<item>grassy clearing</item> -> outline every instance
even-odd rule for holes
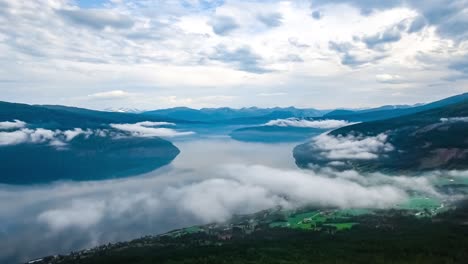
[[[331,226],[335,227],[338,231],[341,231],[350,229],[354,226],[358,224],[356,223],[351,222],[349,223],[338,223],[328,224],[324,224],[324,226]]]

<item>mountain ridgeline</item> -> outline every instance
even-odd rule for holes
[[[328,113],[323,116],[323,118],[344,120],[352,122],[363,122],[379,120],[392,118],[407,115],[441,107],[462,102],[468,100],[468,92],[463,94],[457,95],[434,102],[426,104],[413,106],[385,106],[377,108],[362,110],[358,111],[344,110],[336,110]]]
[[[233,124],[239,124],[260,123],[279,118],[302,117],[317,117],[322,116],[328,112],[327,110],[307,109],[300,109],[293,107],[282,108],[278,107],[272,108],[259,108],[255,107],[235,109],[226,107],[218,108],[203,108],[198,110],[185,107],[175,107],[177,108],[164,109],[144,112],[143,115],[150,116],[154,116],[200,122],[211,122]]]
[[[467,93],[458,97],[454,97],[427,105],[422,108],[427,110],[414,112],[414,109],[410,111],[406,110],[408,114],[393,118],[360,123],[331,131],[328,135],[341,140],[351,139],[358,140],[385,134],[386,143],[390,144],[394,150],[379,154],[378,158],[361,159],[357,158],[340,159],[324,158],[319,154],[322,150],[311,142],[299,145],[294,150],[294,156],[299,167],[307,167],[312,164],[319,165],[326,165],[332,162],[346,163],[345,168],[353,168],[361,171],[372,172],[376,171],[380,172],[397,173],[405,172],[416,173],[428,170],[456,170],[468,168],[468,102]]]
[[[468,165],[468,94],[462,94],[428,104],[412,106],[387,106],[359,111],[345,110],[326,111],[313,109],[283,108],[205,108],[198,110],[182,107],[138,113],[129,113],[98,111],[81,108],[55,105],[34,105],[0,102],[0,122],[21,122],[22,126],[15,130],[0,128],[0,169],[2,173],[0,183],[15,184],[45,183],[60,180],[91,180],[130,176],[151,171],[169,163],[179,154],[179,150],[170,142],[157,136],[139,137],[129,132],[117,131],[112,124],[130,125],[141,122],[169,122],[188,130],[208,134],[212,131],[222,131],[237,140],[272,143],[302,141],[326,131],[326,127],[275,125],[265,125],[268,121],[295,118],[292,122],[319,122],[331,119],[360,123],[340,128],[330,132],[329,136],[344,139],[351,137],[357,138],[374,137],[384,134],[387,142],[394,150],[379,154],[378,158],[362,159],[355,158],[332,160],[321,157],[310,142],[297,146],[294,150],[294,157],[298,166],[307,168],[310,164],[328,165],[335,160],[349,168],[365,171],[396,172],[406,171],[411,172],[438,169],[466,169]]]
[[[154,116],[150,117],[133,114],[104,112],[78,108],[59,106],[42,106],[0,102],[0,122],[18,120],[25,122],[24,127],[14,130],[0,128],[0,169],[2,173],[0,177],[0,183],[15,184],[28,184],[45,183],[61,180],[95,180],[129,176],[151,171],[169,163],[179,154],[179,150],[169,141],[156,137],[138,137],[126,136],[112,128],[109,124],[116,123],[133,123],[145,121],[165,122],[174,120]]]
[[[155,115],[147,116],[131,113],[110,112],[93,110],[82,108],[72,107],[57,105],[32,105],[16,103],[4,102],[0,102],[0,122],[10,120],[17,119],[29,123],[33,123],[44,127],[61,129],[82,128],[98,128],[107,127],[107,124],[114,123],[133,123],[145,121],[164,122],[178,122],[187,123],[187,121],[174,119]]]

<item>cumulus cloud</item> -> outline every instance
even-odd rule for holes
[[[102,201],[86,200],[73,201],[70,207],[46,211],[42,213],[38,216],[38,221],[45,223],[54,231],[56,232],[72,226],[82,228],[88,228],[96,223],[102,219],[104,211],[104,204]]]
[[[30,140],[33,143],[43,143],[47,141],[53,140],[55,135],[61,132],[57,131],[54,131],[46,129],[40,128],[33,130],[26,129],[22,131],[28,134],[29,134]]]
[[[344,120],[310,120],[294,118],[289,118],[287,119],[280,119],[272,120],[263,125],[267,126],[271,126],[290,127],[297,127],[325,129],[334,129],[350,125],[355,124]]]
[[[317,20],[320,20],[322,17],[323,16],[321,12],[317,10],[316,10],[312,12],[312,17]]]
[[[394,150],[394,147],[389,143],[387,141],[388,136],[385,134],[381,134],[371,137],[357,136],[351,135],[345,136],[334,136],[326,134],[323,134],[316,137],[309,143],[309,147],[314,150],[314,155],[318,155],[325,159],[334,160],[369,160],[376,159],[383,154]]]
[[[88,97],[96,99],[122,99],[127,98],[132,95],[131,93],[121,90],[113,90],[111,91],[101,92],[88,95]]]
[[[288,94],[284,92],[273,92],[271,93],[260,93],[256,95],[259,96],[264,97],[275,96],[283,96]]]
[[[304,61],[299,55],[295,54],[288,54],[282,58],[281,57],[281,61],[288,62],[304,62]]]
[[[291,37],[289,38],[288,39],[288,43],[293,46],[297,48],[303,49],[306,48],[310,47],[310,45],[303,43],[301,43],[298,39],[298,38]]]
[[[24,132],[25,131],[15,131],[11,132],[0,132],[0,146],[10,145],[14,145],[19,144],[25,142],[27,142],[29,138],[29,134]]]
[[[417,16],[411,23],[408,29],[408,33],[413,33],[421,31],[427,24],[427,20],[423,16],[419,15],[421,16]]]
[[[26,123],[22,121],[18,120],[14,120],[13,122],[9,121],[0,122],[0,130],[8,130],[13,129],[24,128],[26,125]]]
[[[129,192],[117,195],[112,194],[103,201],[97,202],[88,198],[75,199],[61,207],[51,209],[40,213],[37,217],[38,221],[47,225],[54,231],[60,231],[67,228],[86,228],[97,225],[106,217],[119,218],[137,209],[151,210],[158,215],[169,212],[188,217],[204,223],[216,222],[228,220],[235,213],[251,213],[279,206],[290,209],[307,205],[322,207],[345,208],[388,208],[404,201],[407,197],[407,188],[413,189],[407,184],[396,187],[379,180],[366,182],[356,174],[352,177],[345,175],[340,175],[330,171],[325,174],[311,171],[289,170],[274,168],[261,165],[251,165],[229,164],[210,169],[206,179],[201,179],[182,185],[178,184],[165,186],[156,190],[146,189],[133,193]],[[132,196],[143,197],[143,199],[136,199]],[[176,174],[183,172],[175,170]],[[118,202],[123,204],[120,208]]]
[[[58,232],[68,229],[93,229],[98,228],[107,221],[115,221],[129,215],[137,215],[142,218],[151,215],[152,220],[165,216],[168,220],[174,217],[186,219],[199,223],[208,223],[226,221],[234,214],[247,214],[279,206],[290,210],[304,205],[328,208],[391,208],[406,201],[410,193],[417,192],[423,195],[441,196],[433,187],[430,178],[421,177],[389,176],[381,174],[362,175],[354,171],[338,172],[327,168],[317,171],[307,171],[283,169],[260,165],[224,164],[207,170],[202,177],[182,184],[178,183],[155,185],[156,179],[144,179],[109,182],[107,186],[94,184],[86,197],[82,197],[85,186],[56,186],[57,193],[65,193],[67,188],[72,188],[73,196],[80,195],[71,201],[39,213],[36,220],[49,227],[51,231]],[[165,176],[180,179],[186,177],[186,170],[172,170]],[[130,191],[137,184],[144,187]],[[116,193],[110,190],[126,190]]]
[[[387,29],[382,32],[379,32],[375,34],[363,37],[362,40],[367,46],[367,47],[372,49],[377,48],[381,48],[383,44],[384,45],[390,43],[397,42],[402,38],[400,26],[394,26],[392,27]]]
[[[88,27],[94,29],[101,30],[107,27],[118,28],[129,28],[133,26],[134,22],[127,16],[113,12],[108,10],[98,9],[68,9],[64,10],[57,10],[58,14],[62,16],[71,22],[80,25]]]
[[[25,143],[43,143],[48,142],[53,140],[58,133],[58,132],[41,128],[36,129],[24,129],[8,132],[0,132],[0,146],[9,145],[13,145]]]
[[[387,55],[373,52],[363,52],[362,49],[353,44],[349,42],[340,42],[330,41],[328,44],[329,49],[335,52],[339,55],[341,64],[352,67],[358,67],[363,65],[377,62],[387,57]]]
[[[217,16],[212,19],[210,23],[215,33],[223,36],[228,34],[238,28],[240,26],[236,23],[235,19],[229,16]]]
[[[89,129],[85,130],[79,128],[75,128],[71,130],[52,130],[41,128],[32,129],[24,128],[27,124],[24,122],[16,119],[15,122],[5,122],[7,128],[13,128],[11,127],[22,128],[12,131],[0,131],[0,146],[23,144],[40,144],[45,143],[58,148],[66,146],[67,142],[69,142],[79,135],[84,135],[86,138],[93,134],[100,136],[108,136],[108,131],[100,130],[93,131]]]
[[[461,58],[456,60],[451,63],[450,62],[449,68],[453,70],[455,70],[461,73],[468,74],[468,65],[467,58],[468,60],[468,55],[466,55]],[[466,79],[466,76],[462,76],[465,77]]]
[[[396,84],[403,82],[404,80],[400,75],[384,74],[379,74],[377,75],[376,76],[376,81],[381,83]]]
[[[70,141],[72,140],[79,135],[83,134],[87,136],[91,135],[93,133],[90,129],[84,130],[80,128],[75,128],[72,130],[67,130],[63,132],[64,137],[65,135],[65,139],[66,141]]]
[[[233,107],[258,104],[265,106],[299,104],[323,108],[365,106],[370,102],[361,95],[374,88],[376,71],[371,68],[375,63],[381,69],[391,69],[393,75],[404,75],[409,81],[406,88],[422,96],[421,86],[430,87],[423,100],[428,101],[463,90],[463,82],[455,82],[445,89],[428,85],[434,82],[446,82],[445,76],[451,72],[447,67],[454,58],[466,54],[466,45],[453,45],[447,37],[466,40],[465,1],[433,1],[423,4],[412,1],[395,1],[389,4],[366,1],[321,1],[314,1],[312,9],[308,1],[291,2],[267,1],[218,1],[208,4],[204,1],[171,1],[167,2],[143,1],[131,5],[124,1],[111,1],[94,5],[94,9],[79,7],[80,1],[6,1],[0,9],[0,29],[2,36],[1,52],[7,61],[22,59],[23,66],[11,64],[2,66],[4,76],[23,76],[19,79],[0,81],[4,100],[41,103],[60,98],[64,104],[95,108],[120,107],[125,100],[125,106],[142,108],[166,107],[163,97],[171,96],[195,98],[194,88],[221,86],[224,94],[236,94],[236,98],[228,103]],[[361,39],[382,41],[393,34],[380,34],[401,21],[407,21],[406,29],[400,31],[401,39],[392,43],[385,54],[376,47],[370,49]],[[213,51],[220,45],[225,45],[231,53],[248,44],[254,64],[241,59],[223,63],[221,58],[212,59]],[[104,87],[132,91],[142,96],[118,97],[123,100],[94,100],[86,95],[95,93]],[[250,95],[263,91],[266,86],[282,89],[284,85],[290,89],[288,98],[267,97],[261,102],[256,102]],[[432,74],[421,74],[428,69],[413,56],[433,54],[443,63],[431,63]],[[372,93],[374,103],[384,102],[394,92],[379,88],[379,93]],[[348,70],[335,63],[337,54],[342,65],[360,68],[359,74],[348,74]],[[330,42],[351,45],[349,49],[338,52],[330,48]],[[403,96],[394,97],[395,103],[421,98],[407,93]],[[318,91],[317,95],[306,99],[301,95],[312,86]],[[266,73],[261,76],[249,76],[239,71]],[[341,100],[342,96],[333,96],[337,88],[348,100]],[[359,13],[359,9],[373,9],[372,16],[365,12]],[[269,27],[259,20],[258,13],[267,24],[281,26]],[[203,107],[207,105],[186,102],[192,106]],[[318,21],[316,10],[325,15]],[[157,91],[148,87],[157,84]],[[214,102],[215,106],[222,106],[220,102]],[[453,66],[463,69],[463,65]]]
[[[243,46],[238,48],[232,49],[229,48],[224,45],[220,45],[215,48],[215,52],[209,56],[211,60],[220,61],[225,63],[234,65],[238,70],[259,74],[266,73],[272,71],[265,68],[261,65],[263,61],[262,57],[252,51],[252,49],[248,46]]]
[[[457,40],[466,40],[467,35],[466,18],[466,10],[467,4],[466,0],[456,0],[448,2],[443,0],[424,1],[414,0],[380,1],[371,1],[349,0],[341,0],[325,1],[321,0],[319,1],[314,1],[314,5],[327,5],[333,3],[338,3],[349,4],[360,8],[362,14],[370,14],[374,11],[379,10],[386,10],[401,6],[406,5],[415,10],[427,21],[427,23],[435,27],[437,31],[441,36],[451,38]]]
[[[258,14],[256,18],[266,26],[269,27],[276,27],[281,26],[282,22],[282,16],[280,13],[274,12],[276,13],[262,14]]]
[[[110,124],[111,127],[121,131],[129,132],[131,136],[140,137],[170,137],[185,136],[195,134],[191,131],[180,132],[173,129],[161,127],[159,126],[172,126],[176,124],[165,122],[157,122],[143,121],[145,122],[140,122],[132,124]]]

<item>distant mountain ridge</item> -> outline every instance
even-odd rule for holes
[[[411,106],[400,106],[396,107],[388,106],[383,106],[378,108],[355,111],[347,110],[339,110],[328,113],[323,116],[324,118],[344,120],[352,122],[362,122],[379,120],[397,117],[407,115],[424,111],[461,102],[462,102],[468,99],[468,92],[463,94],[457,95],[427,104]]]
[[[65,129],[76,128],[93,128],[102,127],[110,123],[133,123],[145,121],[164,122],[186,122],[181,120],[176,120],[169,118],[157,116],[147,116],[131,113],[107,112],[75,107],[56,105],[32,105],[16,103],[4,102],[0,101],[0,121],[10,121],[14,119],[18,119],[28,123],[40,124],[49,128]]]
[[[318,117],[330,111],[328,110],[319,110],[311,108],[305,109],[301,109],[293,107],[287,107],[261,108],[255,107],[235,109],[227,107],[217,108],[203,108],[198,110],[186,107],[177,107],[175,108],[163,109],[144,112],[142,113],[143,115],[154,116],[154,115],[162,117],[186,120],[191,121],[209,122],[222,121],[226,121],[234,123],[243,121],[252,122],[257,119],[265,120],[269,118],[307,117]]]
[[[378,107],[372,108],[353,110],[355,109],[337,109],[330,112],[324,115],[323,117],[332,117],[349,115],[366,113],[371,112],[386,110],[404,109],[416,107],[424,105],[425,104],[416,104],[414,105],[386,105]]]
[[[351,168],[363,171],[375,171],[391,173],[398,172],[404,172],[413,173],[428,170],[451,170],[468,169],[468,100],[467,93],[425,105],[427,110],[387,119],[360,123],[340,128],[330,132],[329,136],[342,140],[349,138],[365,139],[367,137],[378,137],[385,134],[387,144],[391,144],[393,150],[380,155],[378,159],[326,158],[320,155],[323,150],[310,143],[301,144],[294,149],[294,156],[298,165],[305,168],[310,164],[323,165],[333,163],[346,168]]]
[[[120,107],[118,108],[106,108],[102,111],[111,112],[128,113],[136,113],[136,114],[140,113],[145,112],[145,110],[141,110],[136,108],[132,108]]]
[[[45,183],[61,180],[95,180],[129,176],[148,172],[170,163],[179,153],[179,149],[170,142],[155,136],[147,137],[135,137],[130,133],[118,131],[111,126],[112,123],[134,123],[146,121],[159,122],[170,122],[174,120],[155,116],[143,116],[136,114],[98,111],[66,106],[34,105],[0,102],[0,122],[20,120],[22,125],[16,129],[0,130],[0,172],[0,183],[15,184],[30,184]],[[34,135],[35,140],[29,140],[30,136]]]

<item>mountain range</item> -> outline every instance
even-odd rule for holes
[[[294,155],[297,164],[301,167],[307,168],[311,164],[321,165],[334,164],[344,168],[353,168],[365,172],[376,171],[390,173],[400,173],[404,172],[413,173],[436,169],[449,170],[468,169],[468,94],[463,94],[459,96],[453,97],[423,106],[402,110],[397,110],[398,117],[360,123],[340,128],[329,132],[324,139],[329,141],[327,146],[315,140],[299,145],[294,150]],[[339,157],[339,154],[346,150],[344,146],[351,148],[369,149],[369,156],[360,158],[356,156],[352,157],[347,156]],[[323,151],[328,151],[329,155],[322,155]]]
[[[444,106],[464,101],[468,99],[468,92],[463,94],[457,95],[427,104],[418,104],[414,106],[385,106],[377,108],[356,111],[348,110],[339,110],[333,111],[323,115],[323,118],[330,119],[335,119],[344,120],[352,122],[359,122],[372,121],[391,118],[420,112]]]
[[[74,107],[43,105],[34,105],[0,102],[0,168],[2,172],[0,183],[17,184],[45,183],[60,180],[94,180],[128,176],[148,172],[167,164],[173,160],[180,152],[171,142],[157,137],[147,137],[135,136],[130,132],[118,130],[111,125],[144,122],[173,122],[174,120],[151,116],[143,116],[135,114],[97,111]]]
[[[174,108],[164,109],[144,112],[141,114],[149,116],[156,116],[190,121],[207,122],[218,122],[241,123],[256,123],[275,118],[302,117],[319,117],[330,111],[326,110],[319,110],[311,108],[309,109],[301,109],[293,107],[282,108],[278,107],[272,108],[261,108],[255,107],[235,109],[226,107],[218,108],[203,108],[199,110],[185,107],[178,107]]]

